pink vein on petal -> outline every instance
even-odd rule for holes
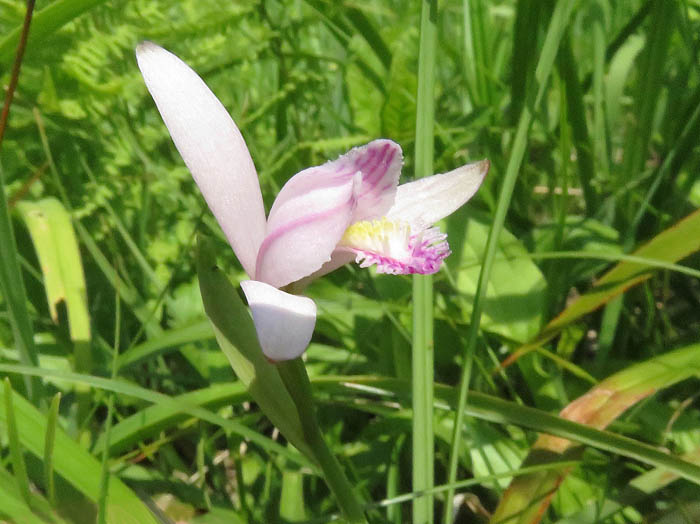
[[[386,169],[393,159],[396,151],[395,149],[391,149],[389,158],[387,160],[387,150],[392,146],[388,143],[383,146],[383,147],[375,164],[368,175],[367,183],[368,181],[371,185],[376,183],[376,178],[381,178],[386,173]],[[385,169],[380,168],[381,164],[384,164]]]
[[[341,212],[348,205],[355,207],[355,199],[352,195],[348,200],[336,206],[321,212],[311,213],[286,223],[282,226],[267,234],[259,249],[256,262],[256,278],[259,278],[259,269],[266,253],[274,241],[290,231],[304,226],[316,221]],[[340,240],[339,237],[336,242]]]

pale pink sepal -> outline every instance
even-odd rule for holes
[[[253,319],[261,348],[266,357],[273,361],[281,361],[290,360],[300,356],[306,349],[311,339],[316,320],[316,305],[310,298],[289,294],[263,282],[248,280],[240,283],[253,315]]]
[[[256,255],[265,233],[265,213],[256,171],[243,137],[225,108],[197,74],[176,56],[151,42],[143,42],[136,49],[137,61],[146,84],[178,150],[190,171],[243,267],[250,276],[254,276]]]
[[[454,212],[469,200],[476,192],[482,183],[491,165],[487,159],[477,162],[465,165],[446,173],[425,177],[398,187],[394,203],[386,217],[391,220],[399,220],[410,224],[414,230],[425,229]]]
[[[290,179],[281,190],[270,211],[265,239],[262,244],[257,258],[255,279],[267,282],[277,287],[282,287],[318,271],[325,263],[331,260],[331,255],[350,223],[382,215],[392,206],[400,173],[402,157],[400,147],[390,140],[377,140],[362,147],[356,148],[334,161],[304,170]]]

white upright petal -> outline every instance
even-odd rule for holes
[[[255,262],[259,246],[264,237],[266,224],[264,208],[256,171],[243,137],[225,108],[197,74],[176,56],[151,42],[144,42],[136,48],[137,61],[146,84],[158,108],[175,144],[242,265],[249,275],[255,275]]]
[[[469,200],[476,192],[487,174],[490,164],[488,160],[465,165],[447,173],[427,177],[398,186],[394,204],[386,215],[389,220],[398,220],[411,224],[412,228],[420,230],[426,228],[452,213]]]
[[[241,281],[241,286],[245,294],[252,312],[254,322],[260,344],[263,352],[269,360],[278,361],[291,360],[303,354],[311,339],[316,319],[316,306],[311,298],[289,294],[263,282],[251,280]]]

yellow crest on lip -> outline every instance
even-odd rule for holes
[[[403,222],[395,221],[382,217],[381,219],[356,222],[347,228],[339,244],[341,246],[379,254],[400,260],[410,256],[409,245],[411,230],[409,225]]]

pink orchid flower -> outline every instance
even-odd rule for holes
[[[378,272],[394,274],[433,273],[439,270],[442,261],[450,252],[445,236],[434,224],[457,209],[470,199],[480,186],[489,168],[487,160],[398,186],[403,154],[399,145],[389,140],[377,140],[353,149],[336,160],[304,170],[292,177],[280,191],[266,219],[257,173],[244,139],[226,109],[196,73],[176,56],[153,43],[145,42],[136,48],[137,61],[146,84],[178,150],[244,269],[251,279],[240,283],[249,303],[262,351],[270,360],[281,361],[299,357],[309,344],[316,320],[316,305],[311,299],[286,292],[281,288],[298,289],[313,279],[354,260],[362,267],[375,265]]]

